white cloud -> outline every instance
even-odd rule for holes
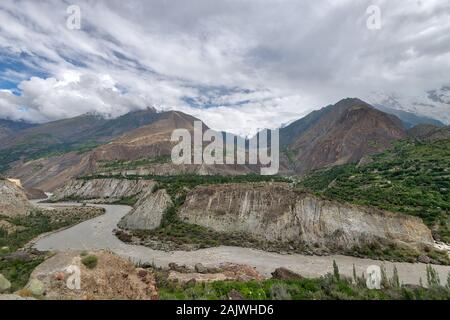
[[[19,82],[20,97],[9,91],[0,92],[0,117],[21,118],[37,121],[47,121],[94,111],[113,116],[151,105],[161,109],[173,108],[185,111],[204,119],[212,128],[250,135],[258,128],[275,127],[300,117],[313,108],[318,108],[346,97],[369,97],[371,92],[394,92],[407,97],[414,97],[447,84],[450,71],[450,5],[447,0],[413,1],[406,2],[401,0],[321,1],[238,0],[146,1],[77,1],[81,8],[82,30],[66,29],[66,8],[70,3],[56,0],[36,1],[21,1],[3,0],[0,4],[0,52],[17,58],[24,66],[17,71],[10,65],[3,67],[0,57],[0,80]],[[382,15],[382,30],[375,31],[366,29],[366,8],[372,4],[380,5]],[[444,104],[439,109],[449,120],[450,108]],[[435,109],[417,106],[417,112],[428,113]],[[30,77],[36,69],[44,74]]]

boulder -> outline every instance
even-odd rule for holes
[[[11,287],[11,284],[9,280],[5,278],[1,273],[0,276],[0,293],[4,293],[9,291]]]
[[[44,295],[45,291],[45,287],[43,282],[37,279],[32,279],[28,284],[26,287],[27,290],[31,292],[32,295],[36,296],[40,296]]]
[[[196,263],[194,267],[195,267],[195,271],[198,273],[199,273],[203,274],[208,273],[208,268],[207,268],[200,263]]]
[[[22,251],[18,251],[13,253],[5,255],[3,258],[4,260],[9,261],[15,261],[28,262],[32,260],[32,258],[29,253]]]
[[[424,255],[420,255],[418,258],[418,261],[421,263],[430,264],[431,262],[431,258],[427,257],[429,256]]]
[[[191,273],[193,270],[187,266],[185,265],[179,265],[175,263],[169,263],[168,265],[169,269],[180,273]]]
[[[272,277],[275,279],[282,280],[300,280],[304,278],[300,275],[288,269],[281,267],[282,268],[278,268],[272,273]]]
[[[231,280],[236,281],[261,281],[265,278],[251,266],[228,263],[223,263],[218,266],[214,273],[210,273],[208,269],[205,268],[205,273],[194,272],[183,266],[181,267],[175,264],[171,264],[171,270],[168,276],[168,280],[172,281],[176,281],[183,284],[190,283],[199,283],[221,281]]]
[[[229,300],[244,300],[245,298],[242,294],[234,289],[232,290],[228,293],[228,296]]]

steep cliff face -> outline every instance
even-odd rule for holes
[[[180,211],[180,218],[188,222],[211,228],[220,232],[242,232],[261,240],[300,243],[316,247],[347,249],[377,241],[383,241],[413,244],[424,243],[431,244],[433,240],[430,231],[419,218],[374,209],[324,200],[309,194],[293,190],[288,184],[234,184],[198,187],[189,193],[185,202]]]
[[[152,230],[160,226],[163,215],[168,206],[172,204],[170,197],[165,190],[158,190],[155,192],[149,191],[136,203],[135,207],[132,211],[122,218],[118,225],[120,228],[132,230]]]
[[[0,215],[5,216],[12,217],[18,215],[23,215],[27,214],[32,207],[31,203],[28,200],[23,189],[16,184],[7,180],[0,180]]]
[[[58,201],[64,199],[74,198],[77,199],[120,199],[126,197],[130,197],[152,189],[155,184],[155,182],[148,180],[109,179],[94,179],[90,180],[73,180],[62,187],[56,190],[51,200]]]

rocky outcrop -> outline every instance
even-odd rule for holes
[[[25,191],[25,193],[28,199],[31,200],[37,200],[46,199],[47,197],[46,193],[43,191],[39,189],[31,188],[26,188]]]
[[[430,244],[434,241],[430,231],[419,218],[379,210],[374,208],[364,207],[324,200],[313,195],[295,190],[287,184],[281,183],[267,183],[265,184],[232,184],[197,187],[189,193],[186,200],[179,213],[181,219],[187,222],[196,224],[226,233],[239,232],[264,241],[289,243],[294,246],[300,244],[318,248],[347,250],[361,245],[382,241],[411,244],[423,243]]]
[[[112,299],[117,300],[149,300],[158,298],[158,294],[154,277],[151,271],[137,268],[129,261],[107,252],[102,251],[87,253],[96,257],[98,262],[96,266],[89,268],[84,265],[82,261],[84,255],[79,252],[60,252],[45,261],[34,270],[31,275],[25,290],[36,289],[34,294],[49,299],[99,300],[108,300]],[[79,287],[77,287],[77,276],[79,276]]]
[[[0,216],[6,216],[11,217],[19,215],[23,215],[27,214],[32,207],[25,194],[23,189],[16,184],[10,181],[6,180],[0,180]]]
[[[173,266],[169,272],[168,279],[170,281],[175,281],[181,283],[187,283],[198,282],[202,283],[206,282],[223,281],[262,281],[266,278],[253,267],[247,265],[243,265],[231,263],[223,263],[213,268],[205,268],[205,272],[200,272],[192,270],[185,266],[178,266],[175,271]]]
[[[0,220],[0,229],[2,229],[8,235],[13,234],[19,231],[21,231],[25,229],[25,227],[21,226],[17,226],[13,224],[8,221],[4,220]]]
[[[65,199],[106,199],[115,200],[133,196],[151,190],[155,184],[155,181],[145,180],[113,179],[106,179],[76,180],[72,180],[62,187],[56,190],[52,197],[52,201],[59,201]]]
[[[284,280],[300,280],[304,278],[300,275],[288,269],[281,267],[279,268],[278,268],[272,273],[272,277],[273,279]]]
[[[5,278],[1,273],[0,276],[0,293],[4,293],[10,290],[11,286],[11,284],[9,280]]]
[[[155,192],[149,191],[137,202],[133,210],[122,218],[118,225],[120,228],[132,230],[152,230],[160,226],[163,215],[165,211],[172,203],[170,197],[165,190],[158,190]]]

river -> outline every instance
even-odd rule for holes
[[[214,266],[224,262],[228,262],[253,266],[264,275],[269,276],[277,267],[284,267],[292,270],[306,277],[317,277],[332,271],[333,259],[338,265],[342,275],[352,276],[354,264],[358,275],[362,274],[371,265],[385,265],[388,275],[392,274],[394,263],[340,255],[322,256],[310,256],[298,254],[280,254],[247,248],[223,246],[192,251],[177,251],[169,252],[154,250],[147,247],[123,243],[114,236],[113,231],[121,218],[131,210],[129,206],[111,205],[97,205],[106,209],[105,214],[72,227],[43,237],[35,242],[34,247],[41,251],[95,250],[108,250],[135,262],[152,263],[160,267],[165,267],[171,262],[193,266],[198,263],[208,266]],[[401,281],[406,284],[419,284],[420,277],[426,284],[426,265],[418,263],[395,263]],[[447,280],[447,276],[450,271],[450,266],[433,266],[438,272],[441,278],[441,282],[445,284]],[[47,207],[63,205],[75,205],[77,204],[38,204]]]

